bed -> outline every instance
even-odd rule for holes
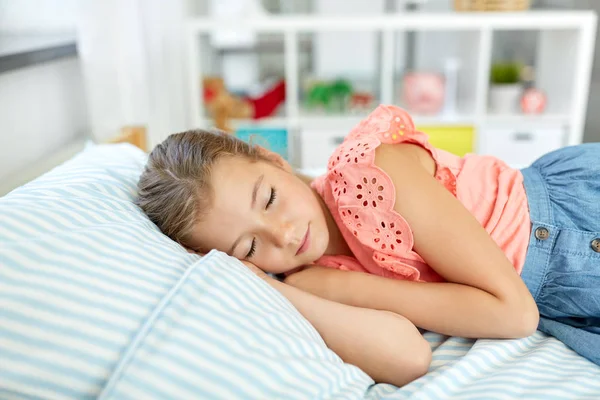
[[[378,385],[371,389],[371,399],[403,399],[407,398],[424,399],[458,398],[463,399],[513,399],[517,398],[538,399],[600,399],[600,368],[575,353],[557,340],[538,331],[529,338],[514,340],[471,340],[455,337],[447,337],[433,333],[424,333],[433,350],[433,362],[427,375],[416,381],[400,389],[386,385]]]
[[[216,398],[299,399],[336,398],[345,399],[438,399],[442,398],[487,399],[537,398],[541,399],[600,398],[600,368],[572,352],[555,339],[538,332],[529,338],[509,341],[473,340],[424,333],[434,351],[429,374],[402,388],[375,383],[359,369],[344,362],[327,348],[312,326],[282,296],[232,258],[215,250],[204,257],[187,253],[181,246],[162,235],[132,202],[146,155],[129,144],[90,146],[62,166],[0,198],[0,399],[92,399]]]

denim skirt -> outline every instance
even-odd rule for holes
[[[529,167],[522,170],[532,226],[525,264],[522,273],[522,277],[538,305],[541,317],[538,329],[555,337],[589,360],[600,365],[600,142],[563,148],[541,157]]]

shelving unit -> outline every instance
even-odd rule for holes
[[[188,21],[187,28],[189,71],[189,105],[193,126],[212,125],[203,108],[201,85],[203,75],[217,72],[210,66],[219,53],[210,47],[210,34],[219,29],[247,30],[261,34],[280,36],[283,50],[282,58],[286,85],[286,100],[282,115],[257,121],[236,121],[234,125],[260,125],[286,128],[290,134],[291,159],[296,166],[304,168],[318,168],[326,165],[325,153],[332,151],[336,143],[366,114],[322,114],[306,111],[301,106],[301,52],[315,48],[309,36],[321,33],[340,32],[378,33],[379,47],[378,70],[371,80],[376,83],[376,103],[402,105],[399,95],[398,84],[404,72],[399,64],[399,41],[406,32],[414,32],[421,46],[415,68],[436,69],[443,58],[449,56],[460,59],[458,111],[453,114],[413,115],[417,125],[448,127],[466,125],[476,129],[474,151],[494,154],[495,149],[484,147],[489,141],[481,137],[488,132],[506,132],[506,140],[493,140],[494,146],[504,142],[507,147],[523,145],[524,130],[535,132],[534,139],[528,145],[532,150],[517,152],[525,155],[509,162],[515,165],[528,163],[538,156],[534,144],[545,140],[539,137],[547,129],[556,132],[548,149],[582,142],[596,30],[597,16],[593,11],[533,11],[517,13],[406,13],[353,17],[333,17],[315,15],[254,17],[242,20],[218,20],[206,18],[193,18]],[[494,43],[501,32],[522,32],[536,32],[536,50],[534,58],[537,87],[545,91],[548,97],[548,106],[544,114],[530,116],[520,114],[498,115],[488,112],[489,74]],[[344,63],[352,59],[352,53],[340,62],[340,75],[344,74]],[[511,132],[521,133],[516,143]],[[512,153],[505,148],[500,153]],[[324,153],[315,157],[313,153]]]

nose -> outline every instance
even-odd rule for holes
[[[296,239],[294,235],[293,225],[288,222],[275,222],[270,230],[271,239],[276,246],[281,248],[286,247],[292,243]]]

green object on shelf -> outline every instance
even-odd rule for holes
[[[306,104],[308,108],[321,107],[328,111],[343,111],[346,107],[353,90],[352,86],[349,81],[342,79],[338,79],[332,82],[319,82],[312,85],[307,94]]]
[[[353,91],[352,86],[347,80],[339,79],[332,83],[330,87],[331,91],[333,97],[346,97],[351,95]]]
[[[322,106],[326,107],[329,105],[331,98],[331,91],[328,84],[324,83],[315,83],[308,92],[307,99],[307,106],[312,107],[318,106]]]
[[[514,84],[520,82],[520,77],[522,66],[520,63],[512,62],[505,63],[496,63],[492,65],[491,70],[490,80],[492,84],[498,85],[509,84]]]

